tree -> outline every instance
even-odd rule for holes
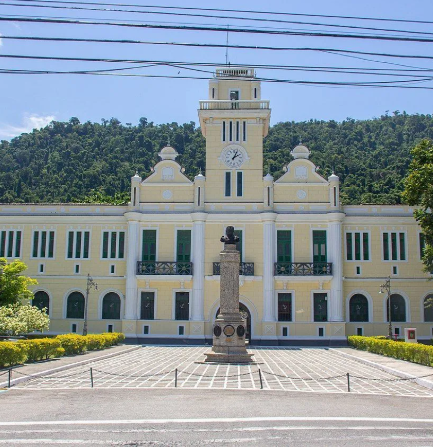
[[[18,260],[16,260],[9,262],[4,258],[0,258],[0,306],[4,306],[10,304],[21,304],[22,300],[31,300],[33,297],[33,293],[28,288],[29,286],[37,284],[37,281],[21,274],[27,269],[26,264]]]
[[[40,331],[47,330],[49,327],[50,319],[46,312],[46,309],[41,310],[35,306],[27,305],[22,305],[17,303],[15,304],[11,304],[4,306],[0,306],[0,334],[13,335],[18,335],[27,334],[34,331]]]
[[[405,189],[403,197],[409,205],[420,207],[414,211],[414,216],[420,225],[424,236],[425,244],[423,255],[424,270],[428,272],[433,272],[433,216],[432,212],[433,208],[433,141],[424,139],[416,146],[411,151],[413,158],[409,167],[409,174],[405,180]]]

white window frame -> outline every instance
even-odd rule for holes
[[[275,321],[278,323],[283,324],[294,323],[296,322],[296,318],[295,309],[296,309],[295,302],[295,290],[293,289],[278,289],[274,291],[275,300],[274,298],[274,303]],[[279,321],[278,318],[278,295],[281,293],[290,293],[292,297],[291,302],[291,310],[292,320],[290,321]]]
[[[323,290],[317,289],[319,290],[311,290],[310,294],[311,296],[310,300],[311,304],[311,323],[316,324],[325,323],[329,322],[330,314],[330,291],[328,290]],[[319,322],[314,320],[314,295],[319,293],[321,294],[325,294],[327,295],[326,299],[327,305],[327,320],[324,322]]]
[[[345,256],[345,261],[350,263],[355,262],[372,262],[371,241],[371,234],[370,230],[345,230],[344,240]],[[360,238],[361,260],[355,260],[355,233],[360,233]],[[368,234],[368,241],[369,259],[367,260],[363,259],[365,258],[364,253],[363,236],[364,232]],[[347,239],[347,234],[351,234],[352,246],[352,260],[348,260]]]
[[[172,320],[178,322],[187,322],[191,321],[191,315],[192,307],[191,303],[192,295],[192,289],[188,289],[176,288],[177,289],[172,289]],[[189,294],[189,311],[188,320],[176,320],[176,292],[188,292]],[[180,325],[185,325],[185,323],[180,323]]]
[[[225,172],[224,170],[224,197],[229,198],[227,197],[232,197],[233,193],[233,186],[232,171],[230,170],[231,171],[226,170]],[[226,181],[227,173],[229,173],[230,179],[230,193],[231,194],[227,195]]]
[[[381,252],[382,262],[390,263],[403,262],[408,262],[408,242],[407,231],[403,230],[385,230],[381,232],[381,237],[380,241],[381,247]],[[391,233],[397,233],[397,259],[395,260],[392,259],[392,248]],[[386,232],[388,235],[388,246],[389,260],[385,260],[384,255],[384,247],[383,236]],[[401,261],[401,253],[400,238],[399,234],[404,233],[405,245],[405,259]]]
[[[104,261],[125,261],[126,259],[127,234],[126,230],[115,230],[103,229],[101,232],[101,240],[100,259]],[[116,241],[116,257],[110,258],[112,234],[117,232]],[[119,236],[120,232],[124,232],[124,246],[123,250],[124,254],[123,258],[119,258]],[[103,249],[104,233],[109,233],[108,243],[107,258],[103,258]],[[90,254],[90,249],[89,252]]]
[[[238,170],[235,171],[236,195],[237,198],[242,198],[244,195],[244,171]],[[242,174],[241,175],[242,185],[241,187],[242,191],[241,190],[242,194],[240,195],[238,195],[238,173]]]
[[[158,289],[152,288],[140,288],[138,290],[137,307],[136,312],[137,310],[137,320],[143,322],[152,321],[156,321],[158,306],[157,308],[158,298]],[[142,320],[141,317],[141,293],[143,292],[152,292],[154,295],[154,319],[152,320]]]
[[[65,256],[65,260],[90,260],[91,250],[91,229],[66,229],[66,243]],[[85,231],[89,233],[89,239],[88,256],[86,259],[84,256],[84,235]],[[77,233],[81,231],[81,245],[80,249],[81,257],[75,257],[76,251]],[[73,239],[72,253],[72,257],[68,258],[69,235],[71,232],[74,234]]]
[[[1,227],[0,232],[6,232],[5,247],[5,252],[3,257],[9,259],[21,259],[22,257],[23,239],[23,229],[17,229],[9,228],[11,229],[2,228]],[[14,232],[13,233],[12,256],[8,256],[8,250],[10,242],[10,232]],[[19,256],[15,256],[17,245],[16,240],[17,242],[17,232],[21,232],[21,237],[19,247]],[[1,234],[0,233],[0,238],[1,238]]]
[[[33,229],[32,234],[30,252],[30,259],[34,259],[55,260],[56,258],[57,232],[56,229],[51,228],[49,229]],[[46,256],[42,257],[40,256],[41,250],[42,241],[41,234],[39,234],[38,246],[37,251],[37,256],[33,256],[33,248],[35,235],[36,231],[40,233],[44,231],[47,232],[46,247],[45,246],[46,252]],[[49,235],[50,231],[54,233],[53,249],[53,257],[48,257],[49,249]]]

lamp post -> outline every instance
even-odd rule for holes
[[[388,279],[380,286],[380,290],[379,293],[387,293],[388,313],[388,335],[389,339],[393,339],[392,329],[391,310],[392,312],[391,303],[391,279],[389,276]]]
[[[88,305],[89,293],[92,288],[96,290],[98,290],[98,285],[88,273],[87,278],[86,296],[85,299],[84,318],[83,331],[83,335],[87,335],[87,331],[88,313]]]

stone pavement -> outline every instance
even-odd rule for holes
[[[163,388],[210,389],[273,390],[336,393],[347,393],[349,384],[351,393],[426,397],[433,397],[433,390],[428,388],[429,383],[433,387],[433,368],[416,365],[348,348],[278,348],[264,347],[248,349],[254,355],[257,365],[225,365],[203,364],[204,355],[210,347],[187,346],[183,347],[157,346],[143,346],[130,351],[125,346],[125,351],[109,358],[94,358],[89,362],[69,366],[67,371],[56,371],[16,384],[16,388],[35,389],[52,389],[91,388],[93,379],[93,386],[99,388]],[[408,378],[427,376],[416,383]],[[90,373],[92,367],[92,378]]]

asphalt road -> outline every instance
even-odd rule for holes
[[[288,445],[323,446],[433,446],[433,399],[420,397],[290,392],[261,390],[251,391],[233,390],[139,389],[39,390],[14,389],[0,393],[0,445],[15,446],[102,445],[106,446],[185,445],[229,445],[237,443],[258,446]]]

